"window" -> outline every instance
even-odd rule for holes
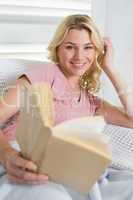
[[[76,13],[87,14],[91,15],[91,0],[50,0],[5,0],[2,2],[0,2],[0,30],[1,28],[0,35],[0,58],[19,58],[41,60],[45,60],[47,54],[46,49],[48,43],[58,24],[63,17],[67,15]]]

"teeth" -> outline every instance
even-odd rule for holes
[[[72,63],[77,67],[81,67],[85,64],[80,64]]]

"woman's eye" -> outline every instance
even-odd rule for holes
[[[92,46],[86,46],[84,49],[86,50],[95,48]]]
[[[67,46],[66,45],[66,49],[70,50],[73,49],[73,46],[69,46],[71,45]]]

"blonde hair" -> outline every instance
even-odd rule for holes
[[[100,86],[100,79],[101,69],[100,67],[102,63],[103,57],[103,52],[104,48],[103,41],[102,37],[101,37],[99,32],[93,21],[89,16],[85,15],[71,15],[67,17],[66,17],[59,26],[56,31],[53,38],[48,47],[49,54],[49,58],[55,63],[57,63],[59,62],[57,52],[58,47],[59,47],[64,40],[66,36],[71,29],[79,29],[79,30],[83,29],[87,30],[90,36],[92,42],[96,50],[96,53],[94,61],[92,65],[89,70],[84,73],[80,80],[80,86],[83,88],[87,89],[92,92],[96,92],[99,90]]]

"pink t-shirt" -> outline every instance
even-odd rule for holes
[[[81,92],[80,99],[77,99],[77,96],[73,91],[67,79],[63,73],[61,71],[57,65],[48,63],[43,63],[31,68],[31,70],[27,71],[24,75],[28,78],[31,83],[32,84],[42,82],[46,82],[51,88],[53,93],[54,113],[54,123],[55,125],[67,120],[69,120],[75,118],[86,116],[91,116],[95,115],[96,110],[99,108],[100,104],[100,99],[95,96],[82,89]],[[10,139],[14,139],[15,137],[15,131],[19,113],[18,112],[15,116],[14,115],[10,121],[9,119],[7,125],[3,130],[4,134]]]

